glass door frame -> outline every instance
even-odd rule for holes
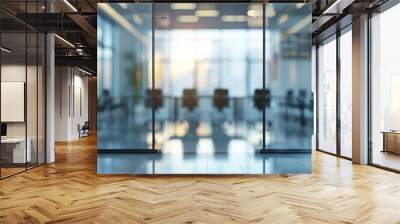
[[[330,35],[317,42],[316,47],[316,92],[316,133],[316,151],[322,152],[330,155],[335,156],[346,159],[351,161],[352,158],[342,155],[341,144],[341,119],[340,115],[341,111],[340,105],[341,101],[340,95],[341,75],[341,65],[340,60],[341,62],[340,47],[341,37],[344,33],[348,32],[352,32],[351,26],[352,24],[351,22],[343,27],[336,27],[336,30]],[[321,90],[319,88],[319,82],[320,82],[319,78],[320,74],[319,69],[319,48],[322,42],[327,40],[333,36],[336,37],[330,41],[336,41],[336,62],[335,60],[336,66],[336,149],[335,153],[329,152],[323,149],[319,149],[319,121],[319,102],[320,104],[319,94]]]
[[[382,5],[372,10],[368,10],[367,31],[367,47],[368,45],[367,54],[367,84],[367,90],[368,94],[367,99],[367,109],[368,107],[367,114],[367,123],[368,121],[367,128],[367,133],[368,137],[367,138],[368,144],[367,161],[368,165],[385,170],[396,173],[400,173],[400,170],[399,170],[382,165],[377,164],[373,162],[373,155],[374,151],[373,142],[373,129],[372,124],[373,116],[372,109],[373,105],[372,96],[373,92],[372,83],[372,75],[373,77],[372,70],[372,56],[373,52],[372,47],[372,21],[374,13],[382,13],[386,11],[400,3],[394,0],[389,0]]]
[[[4,176],[2,172],[2,168],[0,165],[0,181],[16,175],[38,167],[47,163],[47,68],[47,53],[48,33],[37,29],[33,27],[0,8],[1,11],[22,24],[24,26],[24,30],[17,31],[12,33],[17,33],[25,36],[24,45],[25,60],[24,69],[25,73],[24,90],[24,121],[25,125],[24,129],[25,149],[25,165],[23,170]],[[27,91],[28,79],[28,46],[28,34],[33,34],[36,38],[35,44],[36,44],[35,50],[36,58],[33,64],[36,68],[34,73],[36,77],[35,95],[36,99],[36,122],[34,122],[36,133],[36,135],[31,138],[36,138],[36,162],[28,166],[27,158],[28,154],[27,152],[28,144],[28,114],[27,109],[28,95]],[[42,103],[43,116],[39,115],[39,64],[42,65],[41,77],[42,76],[43,91],[40,95],[43,96]],[[43,130],[43,142],[42,149],[39,149],[39,119],[43,122],[42,126]],[[0,83],[2,79],[2,53],[0,53]],[[2,34],[10,32],[5,32],[0,29],[0,45],[2,45]],[[25,2],[25,16],[28,12],[27,8],[27,2]],[[39,14],[39,2],[37,2],[36,11]],[[40,150],[43,154],[41,160],[39,160],[39,156]],[[1,159],[2,147],[0,143],[0,157]],[[45,7],[45,14],[48,10],[48,7]],[[39,55],[41,58],[42,63],[40,64]],[[32,155],[34,151],[30,152],[32,157]],[[2,109],[0,104],[0,111]],[[44,55],[40,55],[41,52]],[[0,124],[2,123],[0,118]],[[1,22],[0,27],[1,29]],[[1,84],[0,89],[1,91]],[[1,103],[1,96],[0,101]]]

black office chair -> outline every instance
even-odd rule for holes
[[[289,117],[290,109],[293,108],[295,106],[294,97],[294,95],[293,90],[289,89],[291,90],[287,90],[284,104],[285,110],[285,111],[284,115],[285,119],[289,119],[290,115]]]
[[[228,89],[223,89],[219,88],[214,90],[213,101],[213,106],[218,109],[217,110],[221,111],[225,108],[229,107],[229,93]]]
[[[254,105],[259,111],[263,111],[264,108],[269,108],[271,104],[271,94],[269,89],[256,89],[254,95]]]
[[[300,89],[297,98],[297,106],[300,111],[300,122],[303,127],[306,123],[305,114],[306,103],[307,93],[305,89]]]
[[[198,105],[198,100],[197,93],[196,89],[184,89],[183,91],[182,106],[186,108],[190,111],[193,111]]]
[[[163,107],[164,102],[163,101],[162,91],[161,89],[157,89],[151,90],[153,89],[148,89],[146,92],[146,107],[150,108],[154,108],[155,110],[155,111],[162,107]]]
[[[78,123],[79,138],[84,137],[90,136],[89,135],[90,125],[89,121],[85,121],[84,125],[80,126]]]

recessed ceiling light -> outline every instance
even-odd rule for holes
[[[179,16],[177,17],[177,21],[181,23],[195,23],[199,21],[199,18],[197,16],[189,15],[182,15],[184,16]]]
[[[247,17],[243,15],[226,15],[222,16],[222,21],[225,22],[245,22],[247,21]]]
[[[192,10],[196,9],[196,4],[194,3],[172,3],[171,5],[171,9],[178,10]]]
[[[297,3],[296,6],[297,9],[301,9],[305,4],[306,3]]]
[[[201,17],[218,17],[219,15],[219,11],[217,10],[196,10],[195,15]]]
[[[276,14],[275,10],[274,9],[273,5],[269,4],[267,8],[266,6],[265,12],[265,16],[268,18],[271,18],[275,16]]]
[[[288,14],[283,14],[283,15],[279,17],[278,22],[280,24],[281,24],[285,23],[288,19],[289,18]]]
[[[247,15],[251,17],[262,17],[263,15],[263,11],[261,10],[257,10],[251,9],[247,11]]]
[[[128,8],[128,4],[126,3],[118,3],[121,8],[126,9]]]
[[[143,20],[138,14],[134,14],[132,17],[135,23],[137,23],[139,25],[143,25],[144,21]]]

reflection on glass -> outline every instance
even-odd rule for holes
[[[312,82],[311,77],[311,24],[310,5],[306,4],[299,8],[294,4],[279,4],[266,4],[266,33],[265,37],[266,55],[265,59],[266,69],[266,81],[265,86],[270,95],[266,109],[266,116],[265,125],[266,129],[265,138],[267,150],[282,152],[311,152],[311,138],[313,130],[313,96],[311,86]],[[275,13],[284,11],[293,13]]]
[[[311,6],[306,4],[296,8],[296,4],[266,4],[265,12],[267,19],[263,18],[263,3],[195,3],[193,9],[180,10],[185,5],[164,3],[146,4],[113,4],[99,4],[98,29],[98,79],[99,113],[98,123],[99,173],[254,173],[309,172],[313,113],[313,100],[311,92]],[[124,157],[100,153],[128,149],[132,152],[149,152],[153,148],[158,154],[135,154]],[[296,155],[263,156],[260,152],[305,153]],[[127,50],[135,46],[135,57],[124,58],[122,52]],[[129,73],[123,76],[123,67],[132,68]],[[120,38],[121,33],[128,33],[130,38]],[[148,43],[154,36],[154,46]],[[267,121],[263,120],[265,110]],[[263,34],[263,24],[267,26]],[[264,139],[266,148],[262,149]],[[265,62],[263,52],[265,46]]]
[[[400,34],[394,27],[398,27],[398,22],[400,18],[400,5],[397,5],[382,13],[375,15],[372,19],[372,50],[375,54],[372,54],[371,100],[371,119],[372,123],[371,127],[372,141],[372,163],[378,165],[397,170],[400,170],[400,106],[399,102],[400,88],[400,64],[397,58],[400,47],[398,41]]]
[[[350,158],[352,157],[352,93],[352,34],[351,30],[342,35],[340,38],[340,102],[340,106],[341,136],[340,140],[341,144],[340,151],[341,149],[341,155]]]
[[[334,36],[332,40],[328,40],[328,42],[323,44],[319,46],[318,51],[318,62],[319,66],[318,77],[318,100],[319,98],[318,107],[319,107],[318,114],[319,121],[318,124],[318,145],[319,149],[332,153],[336,153],[336,40]]]
[[[156,112],[155,119],[157,123],[157,145],[162,152],[176,153],[170,150],[164,150],[170,146],[170,141],[180,140],[184,153],[211,154],[229,154],[229,145],[237,140],[241,140],[248,151],[253,153],[262,148],[262,108],[257,109],[254,103],[254,96],[256,89],[262,89],[262,60],[263,56],[262,47],[263,43],[262,18],[252,18],[258,21],[258,25],[248,26],[247,19],[239,22],[235,20],[246,16],[248,10],[252,10],[262,15],[262,4],[219,4],[201,3],[197,4],[198,8],[213,8],[219,12],[223,12],[227,7],[236,11],[235,17],[225,22],[211,22],[220,19],[216,17],[200,17],[196,24],[179,21],[180,13],[176,13],[171,4],[156,4],[155,51],[155,87],[161,91],[164,103]]]
[[[148,97],[148,91],[151,87],[151,71],[149,68],[151,64],[151,4],[122,4],[114,3],[112,4],[98,4],[99,8],[98,25],[98,87],[98,148],[103,150],[110,149],[136,149],[140,150],[152,148],[151,139],[152,124],[151,107],[151,98]]]

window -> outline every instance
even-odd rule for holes
[[[342,32],[344,33],[340,37],[340,123],[340,148],[341,156],[352,158],[352,37],[351,26]]]
[[[371,112],[370,110],[371,121],[372,159],[373,164],[393,169],[400,170],[400,105],[399,101],[400,91],[400,64],[398,59],[398,55],[400,51],[400,34],[396,28],[400,19],[400,5],[396,5],[380,14],[377,14],[372,17],[372,57],[371,92]]]
[[[334,36],[318,47],[318,53],[318,101],[318,149],[332,153],[336,153],[336,127],[337,129],[336,120],[336,93],[337,95],[336,86],[337,78],[336,65],[336,36]]]

